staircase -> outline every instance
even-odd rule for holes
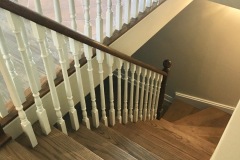
[[[184,160],[197,159],[206,160],[210,158],[223,132],[230,117],[230,115],[222,111],[212,107],[201,110],[178,100],[175,100],[161,120],[143,121],[136,123],[129,123],[125,125],[119,124],[113,127],[107,127],[102,124],[97,128],[90,130],[82,125],[78,131],[74,131],[70,126],[70,120],[68,114],[63,118],[67,121],[68,131],[68,136],[64,134],[56,128],[52,128],[52,132],[47,136],[42,134],[39,124],[37,122],[33,127],[39,143],[35,148],[31,148],[26,136],[22,135],[15,140],[13,140],[0,150],[0,154],[3,159],[20,159],[24,160],[29,159],[65,159],[105,159],[109,160],[114,159],[118,160],[127,159],[146,159],[150,160],[157,159],[180,159]]]

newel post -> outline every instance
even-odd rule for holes
[[[170,68],[172,64],[172,62],[168,59],[167,59],[163,61],[163,67],[164,65],[163,71],[167,73],[167,75],[165,76],[163,76],[162,83],[161,82],[161,87],[160,91],[159,100],[157,112],[157,119],[160,119],[162,117],[163,105],[165,92],[166,88],[167,80],[169,74]]]

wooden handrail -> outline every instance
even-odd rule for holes
[[[69,28],[64,26],[61,24],[39,14],[25,7],[10,1],[11,0],[0,0],[0,7],[13,13],[25,18],[45,27],[55,31],[66,36],[76,40],[107,53],[124,60],[134,64],[150,70],[163,75],[167,76],[167,73],[156,67],[150,65],[126,55],[114,49],[100,43],[77,32]]]

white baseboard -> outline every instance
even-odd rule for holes
[[[217,108],[221,110],[230,114],[234,111],[235,107],[219,103],[204,99],[188,95],[182,93],[176,92],[176,99],[180,99],[181,100],[198,108],[202,109],[206,108],[206,106],[216,107]]]
[[[174,98],[166,94],[164,96],[164,100],[170,103],[172,103],[174,99]]]

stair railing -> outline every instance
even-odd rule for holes
[[[21,20],[30,21],[31,29],[28,34],[33,35],[35,42],[39,44],[40,51],[47,77],[54,109],[57,117],[56,121],[59,128],[63,133],[67,134],[67,130],[62,115],[59,99],[54,82],[54,76],[52,72],[52,67],[48,47],[49,40],[52,41],[59,56],[59,60],[64,80],[64,84],[69,107],[69,111],[72,125],[76,131],[79,127],[78,116],[73,106],[72,93],[67,70],[67,64],[68,59],[64,56],[65,52],[65,40],[69,39],[69,49],[73,54],[76,71],[79,93],[80,97],[83,121],[89,129],[90,127],[89,120],[86,113],[86,105],[83,87],[85,85],[89,85],[92,105],[92,118],[93,126],[97,128],[99,125],[98,108],[96,102],[93,73],[96,68],[92,67],[93,51],[96,49],[102,55],[96,58],[100,58],[99,73],[101,78],[103,56],[107,57],[106,62],[108,69],[110,95],[109,102],[110,107],[109,114],[109,125],[115,126],[116,120],[120,123],[126,124],[128,121],[149,120],[156,118],[156,113],[160,113],[162,102],[162,98],[164,94],[167,77],[168,73],[164,72],[171,66],[166,64],[171,64],[168,60],[163,63],[165,68],[163,71],[155,67],[135,59],[105,45],[88,37],[90,32],[88,13],[85,13],[86,29],[85,36],[44,16],[8,0],[0,0],[0,7],[5,10],[9,24],[15,36],[20,54],[22,58],[36,105],[39,115],[38,120],[43,119],[41,125],[43,132],[47,135],[50,131],[48,119],[44,108],[41,104],[41,100],[34,77],[34,73],[31,68],[29,60],[27,56],[27,51],[22,32],[23,24]],[[2,56],[0,56],[0,70],[3,76],[9,92],[20,118],[22,128],[28,137],[33,147],[37,145],[37,141],[31,125],[24,111],[15,85],[12,79]],[[123,117],[121,117],[122,105],[118,102],[117,111],[117,118],[115,114],[113,82],[113,76],[114,64],[118,72],[118,98],[121,98],[121,70],[123,65],[125,70],[124,95],[124,100]],[[87,67],[89,83],[83,84],[79,62],[79,57],[81,57],[84,55],[87,61]],[[131,72],[131,92],[128,97],[128,72],[129,68]],[[141,98],[145,97],[144,101],[140,100],[140,107],[138,107],[139,101],[139,95],[140,85],[141,83]],[[135,75],[137,75],[137,87],[134,89],[134,83]],[[102,112],[105,113],[105,108],[102,108]],[[135,106],[134,103],[134,91],[135,93]],[[88,7],[87,1],[84,7]],[[106,119],[104,124],[108,125]],[[52,33],[50,36],[45,33]],[[101,94],[105,94],[103,89]],[[130,104],[127,103],[130,98]],[[110,1],[108,6],[111,7]],[[111,13],[107,16],[111,17]],[[52,32],[45,32],[48,30]]]

